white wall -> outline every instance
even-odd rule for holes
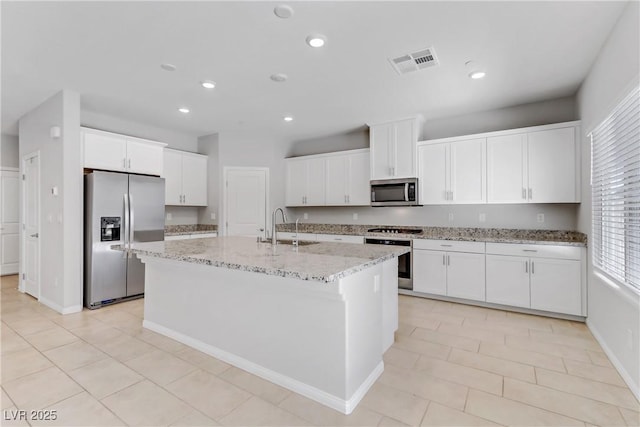
[[[217,224],[219,203],[219,172],[220,168],[219,159],[219,147],[218,134],[211,134],[198,138],[198,152],[208,156],[207,171],[208,176],[207,193],[208,206],[203,208],[199,208],[198,213],[198,223],[203,224]],[[216,218],[212,218],[210,214],[215,214]]]
[[[168,144],[169,148],[186,151],[197,152],[197,136],[194,134],[187,134],[140,123],[83,109],[81,112],[81,124],[84,126],[101,130],[163,142]]]
[[[222,197],[222,185],[224,185],[223,173],[224,167],[247,167],[252,166],[269,168],[270,189],[269,194],[268,218],[271,218],[270,213],[275,207],[284,207],[285,179],[284,161],[287,145],[270,137],[266,137],[262,134],[249,132],[220,132],[218,136],[219,156],[219,171],[218,171],[220,203],[218,211],[218,218],[224,222],[224,209]],[[267,220],[267,227],[270,228],[270,220]]]
[[[2,134],[0,141],[0,166],[5,167],[10,167],[19,168],[19,158],[18,137],[13,135]]]
[[[20,159],[28,154],[40,151],[40,222],[41,226],[40,235],[41,252],[40,267],[40,301],[60,312],[73,312],[82,310],[82,294],[83,290],[82,271],[83,254],[82,235],[83,211],[81,147],[80,142],[80,99],[77,93],[69,91],[61,91],[21,118],[19,125],[20,142],[19,147]],[[59,126],[62,130],[62,138],[52,139],[49,135],[51,126]],[[60,195],[53,196],[50,189],[56,185]]]
[[[452,227],[475,227],[576,230],[577,225],[576,220],[577,204],[537,204],[535,205],[475,205],[433,206],[402,208],[374,208],[368,207],[346,208],[290,208],[291,217],[303,217],[304,212],[310,216],[305,222],[322,223],[443,226]],[[432,139],[569,121],[576,120],[575,97],[557,99],[454,117],[429,120],[424,123],[423,140]],[[295,142],[287,149],[288,157],[368,147],[368,131],[354,131],[347,134]],[[537,223],[537,216],[541,212],[545,217],[544,223]],[[486,214],[486,221],[481,223],[478,218],[480,213]],[[353,213],[358,213],[358,220],[353,219]],[[449,220],[449,213],[453,214],[453,221]]]
[[[619,21],[606,42],[578,92],[577,101],[578,111],[583,123],[583,156],[582,169],[583,175],[582,204],[578,212],[578,230],[591,235],[591,225],[590,152],[590,142],[586,135],[606,117],[610,111],[632,86],[638,84],[640,69],[640,3],[632,1],[627,6]],[[593,273],[592,258],[590,251],[588,271],[588,315],[587,324],[638,398],[640,394],[640,295],[629,290],[611,285]],[[627,343],[629,332],[632,336],[632,346]]]

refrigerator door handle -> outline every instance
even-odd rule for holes
[[[129,209],[128,194],[125,193],[123,196],[124,204],[124,218],[123,231],[124,229],[123,237],[123,241],[125,249],[123,253],[123,258],[127,258],[129,247],[128,249],[129,216]]]
[[[135,220],[134,211],[135,211],[133,202],[133,198],[130,193],[128,196],[129,200],[129,207],[130,211],[129,216],[130,216],[129,229],[128,228],[129,234],[129,257],[131,257],[132,256],[131,249],[132,242],[134,241],[134,218]]]

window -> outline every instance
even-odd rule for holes
[[[611,113],[591,134],[591,143],[592,225],[593,262],[596,267],[618,281],[640,290],[640,87],[636,87]]]

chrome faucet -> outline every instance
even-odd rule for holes
[[[271,240],[272,245],[276,245],[277,243],[276,221],[276,215],[278,211],[280,211],[282,215],[283,223],[286,223],[286,216],[282,208],[277,208],[273,211],[272,216],[272,242]]]
[[[295,227],[295,236],[292,242],[293,246],[296,247],[297,247],[299,242],[298,235],[298,224],[300,219],[298,218],[296,218]]]

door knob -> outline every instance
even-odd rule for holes
[[[39,233],[35,233],[35,234],[30,235],[30,237],[38,238],[39,237]]]

